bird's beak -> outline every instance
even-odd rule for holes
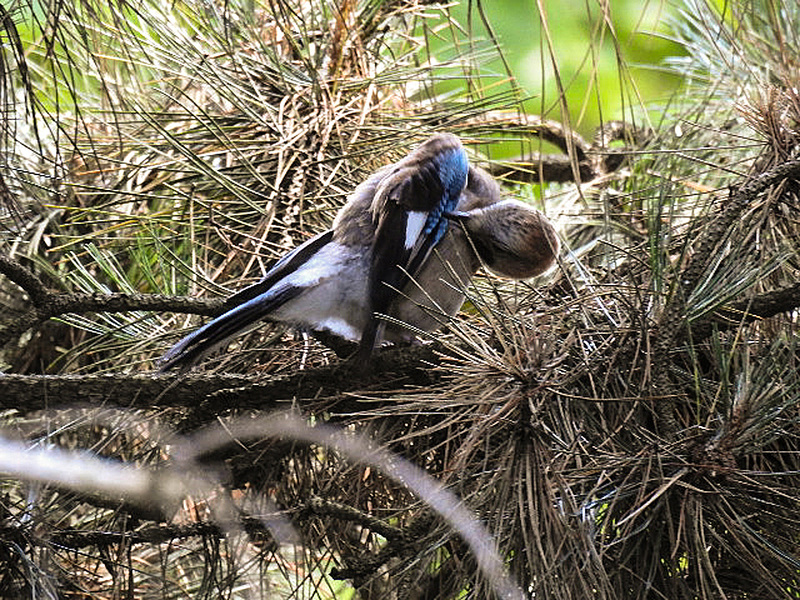
[[[453,211],[449,212],[442,213],[444,217],[451,220],[461,222],[465,221],[469,219],[469,214],[465,212],[459,211]]]

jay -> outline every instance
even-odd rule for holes
[[[462,290],[481,265],[500,275],[521,280],[542,273],[554,263],[560,245],[554,229],[543,214],[525,203],[503,198],[497,183],[488,173],[470,164],[460,140],[452,134],[437,134],[398,162],[378,170],[356,188],[336,217],[331,228],[300,245],[275,263],[262,280],[236,293],[229,301],[234,307],[180,340],[161,358],[161,370],[190,367],[215,348],[266,320],[329,334],[359,343],[357,359],[367,361],[377,344],[410,339],[412,330],[431,331],[439,328],[447,316],[454,316],[464,301]]]

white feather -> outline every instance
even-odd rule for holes
[[[405,249],[411,249],[415,245],[424,226],[427,220],[428,213],[424,211],[408,211],[405,240]]]

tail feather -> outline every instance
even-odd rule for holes
[[[205,355],[235,336],[244,332],[268,317],[270,313],[280,306],[298,295],[304,289],[296,286],[286,286],[279,289],[274,289],[245,302],[214,319],[185,337],[173,346],[160,360],[159,371],[164,372],[178,367],[184,369],[193,365]]]

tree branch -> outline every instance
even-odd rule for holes
[[[214,420],[218,415],[232,410],[269,410],[286,407],[287,401],[334,398],[338,409],[344,411],[357,406],[357,401],[344,395],[348,392],[366,389],[393,389],[401,385],[429,386],[439,381],[442,374],[431,367],[440,361],[433,345],[388,348],[374,355],[369,373],[362,373],[349,362],[342,361],[329,366],[301,371],[285,376],[278,376],[265,381],[257,376],[250,376],[214,373],[106,375],[26,375],[8,374],[0,375],[0,409],[13,409],[24,412],[61,408],[85,404],[93,406],[112,405],[135,409],[172,408],[186,408],[178,429],[191,430]]]
[[[27,330],[51,318],[69,313],[76,314],[99,312],[160,311],[215,316],[226,310],[227,298],[199,298],[183,296],[171,296],[159,294],[99,293],[60,293],[50,291],[35,274],[20,263],[9,257],[0,256],[0,273],[19,286],[30,296],[33,307],[19,317],[4,324],[0,329],[0,347],[16,339]]]
[[[735,328],[742,324],[768,318],[800,308],[800,283],[798,283],[778,290],[774,290],[752,298],[741,300],[719,310],[703,321],[692,323],[691,328],[691,335],[694,340],[702,340],[710,336],[715,326],[720,330],[726,330]]]
[[[225,310],[226,298],[202,298],[183,296],[173,296],[158,294],[143,294],[115,293],[105,294],[97,292],[90,294],[81,293],[63,294],[50,294],[49,301],[50,307],[47,311],[52,316],[70,313],[79,314],[93,312],[115,312],[148,311],[173,312],[195,314],[207,316],[216,316]]]
[[[621,121],[612,121],[597,129],[591,144],[574,131],[568,130],[560,123],[528,115],[522,115],[514,119],[506,113],[501,113],[505,118],[497,116],[486,121],[495,125],[503,119],[512,125],[505,128],[506,132],[518,131],[522,134],[533,135],[559,148],[564,154],[551,154],[533,153],[489,165],[488,170],[495,177],[521,183],[557,182],[561,183],[576,182],[576,171],[580,181],[588,181],[601,177],[618,169],[628,154],[630,146],[643,144],[650,136],[649,132]],[[624,140],[628,143],[624,148],[609,150],[609,143]],[[574,152],[574,158],[569,154],[571,146]]]
[[[220,522],[201,521],[186,525],[175,524],[161,525],[149,524],[130,531],[90,531],[71,528],[62,529],[49,534],[45,542],[77,550],[82,548],[112,546],[124,542],[131,544],[158,544],[195,537],[211,537],[224,538],[228,532]],[[251,537],[259,540],[272,539],[272,534],[265,525],[261,517],[242,516],[237,525],[246,531]],[[22,532],[20,527],[7,527],[0,530],[0,536],[5,540],[8,533],[19,536]]]
[[[380,535],[388,540],[402,540],[406,536],[403,529],[390,525],[384,521],[351,506],[314,496],[310,499],[300,513],[301,518],[311,514],[319,516],[331,516],[343,520],[356,523]]]
[[[501,126],[505,134],[515,134],[537,137],[559,148],[564,154],[568,154],[570,146],[574,148],[577,159],[581,161],[585,159],[592,146],[576,130],[565,128],[561,122],[540,118],[542,117],[519,112],[503,111],[489,111],[466,123],[471,130],[485,128],[492,133],[496,133]]]
[[[19,286],[29,295],[34,306],[39,307],[45,305],[47,299],[50,294],[43,283],[35,274],[18,262],[7,256],[0,254],[0,273],[6,276],[11,281]]]
[[[674,435],[679,429],[674,413],[675,399],[669,376],[669,353],[679,339],[686,335],[685,300],[693,291],[710,261],[715,250],[727,231],[746,207],[768,188],[785,180],[800,178],[800,160],[794,158],[744,182],[737,189],[731,188],[728,201],[723,209],[714,217],[706,231],[700,236],[697,251],[693,254],[687,267],[679,274],[680,280],[678,288],[670,298],[665,306],[658,324],[658,335],[652,353],[654,396],[669,399],[657,401],[656,411],[665,433],[669,436]],[[778,291],[774,297],[765,298],[765,304],[758,303],[756,307],[767,311],[771,308],[786,305],[786,297],[791,298],[797,293],[792,286],[786,290]],[[753,312],[751,301],[743,301],[740,314],[744,312]]]

